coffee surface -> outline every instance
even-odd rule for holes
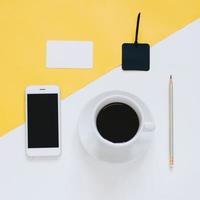
[[[99,112],[97,116],[96,122],[97,128],[101,136],[105,139],[111,142],[116,143],[121,143],[126,142],[132,139],[136,134],[138,130],[139,126],[139,120],[138,116],[136,112],[133,108],[126,104],[119,102],[115,102],[107,105],[102,108]]]

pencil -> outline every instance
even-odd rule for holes
[[[170,168],[173,168],[174,164],[174,127],[173,110],[173,84],[172,75],[170,75],[169,84],[169,164]]]

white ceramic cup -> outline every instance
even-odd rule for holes
[[[122,91],[110,91],[101,94],[90,101],[85,107],[80,116],[78,127],[79,134],[81,143],[88,153],[98,159],[110,162],[124,162],[132,160],[136,160],[145,153],[154,136],[153,132],[155,128],[155,125],[151,114],[149,110],[145,104],[137,97],[132,94]],[[136,134],[133,138],[126,142],[120,143],[113,143],[110,141],[103,138],[97,129],[96,123],[96,119],[99,112],[103,107],[109,104],[115,102],[119,102],[127,104],[135,110],[138,116],[139,120],[139,126],[138,130]]]

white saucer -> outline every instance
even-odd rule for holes
[[[110,162],[124,162],[132,160],[137,160],[146,150],[151,142],[153,138],[153,132],[155,127],[152,115],[147,107],[139,98],[134,95],[127,92],[121,91],[108,91],[97,96],[89,101],[81,113],[79,120],[78,127],[79,134],[81,143],[87,152],[94,157],[98,159]],[[138,115],[140,123],[140,126],[137,133],[130,141],[122,143],[113,143],[103,138],[99,133],[96,127],[96,117],[101,108],[108,104],[114,102],[119,102],[126,103],[134,109]]]

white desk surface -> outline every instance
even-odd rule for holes
[[[200,119],[199,115],[200,111],[200,21],[199,19],[151,48],[151,71],[147,72],[125,72],[118,68],[114,70],[83,88],[79,91],[62,101],[62,156],[56,159],[28,159],[25,155],[25,129],[24,125],[13,130],[8,134],[0,139],[0,200],[26,199],[35,200],[53,200],[57,199],[62,200],[134,200],[170,200],[186,200],[190,199],[195,200],[200,200],[200,191],[199,187],[200,183],[200,132],[199,124]],[[115,90],[117,89],[128,91],[138,96],[148,105],[154,116],[156,123],[155,140],[145,157],[136,163],[116,164],[107,163],[96,160],[88,155],[82,147],[79,141],[77,130],[77,122],[80,112],[88,101],[99,93],[109,90]],[[168,166],[168,80],[171,73],[174,78],[174,101],[175,123],[175,166],[172,172]]]

